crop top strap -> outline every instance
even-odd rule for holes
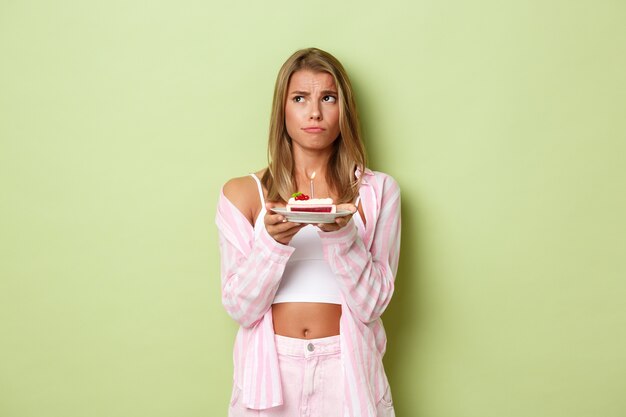
[[[265,207],[265,201],[262,186],[259,178],[253,173],[248,174],[252,177],[253,177],[257,184],[258,189],[260,198],[262,208]]]

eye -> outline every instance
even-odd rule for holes
[[[329,95],[327,95],[322,98],[323,103],[324,102],[329,103],[335,103],[337,101],[336,97]]]
[[[304,97],[299,95],[298,96],[294,96],[292,99],[293,102],[298,103],[302,102],[304,101]]]

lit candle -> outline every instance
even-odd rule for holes
[[[314,180],[316,174],[315,171],[311,174],[310,179],[310,198],[313,199],[314,197],[314,184],[313,180]]]

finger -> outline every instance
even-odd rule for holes
[[[282,206],[276,202],[266,202],[265,205],[266,210],[269,211],[273,208],[278,208]]]
[[[339,230],[339,227],[334,223],[322,223],[317,225],[318,228],[325,232],[329,232]]]
[[[286,208],[284,203],[270,201],[265,203],[265,207],[267,211],[271,211],[273,208],[277,208],[284,209]]]
[[[282,222],[275,226],[276,227],[280,228],[281,231],[285,231],[293,229],[298,230],[305,226],[305,224],[298,223],[287,221],[283,222]]]
[[[277,234],[275,237],[276,240],[283,242],[283,241],[288,243],[296,234],[294,231],[291,230],[289,231]]]
[[[341,204],[337,205],[337,211],[350,211],[351,213],[355,213],[357,209],[355,205],[350,203],[344,203],[346,204]]]
[[[355,210],[344,216],[338,217],[335,218],[335,222],[338,223],[344,221],[347,225],[347,223],[352,217],[355,213],[356,212],[356,208]],[[353,207],[354,209],[354,206]]]
[[[284,244],[288,244],[295,235],[303,226],[301,225],[298,227],[292,228],[286,231],[282,232],[279,233],[274,236],[273,235],[274,239]]]
[[[273,236],[280,234],[286,233],[292,230],[294,234],[304,226],[304,225],[296,223],[290,222],[282,222],[272,225],[266,225],[266,229],[267,229],[269,234]]]
[[[270,201],[265,203],[266,213],[266,215],[280,215],[280,213],[277,213],[272,210],[274,208],[280,208],[284,209],[284,205],[282,205],[279,203]]]
[[[341,228],[345,227],[348,223],[351,217],[352,216],[348,217],[347,216],[345,217],[337,218],[336,220],[336,224]]]
[[[279,214],[275,214],[269,211],[265,215],[264,219],[264,223],[267,225],[272,225],[282,223],[286,221],[286,219],[283,215]]]

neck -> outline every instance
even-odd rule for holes
[[[331,196],[331,191],[327,179],[328,165],[332,152],[332,148],[324,150],[311,150],[294,148],[293,152],[294,162],[294,174],[298,190],[306,194],[310,194],[310,189],[311,177],[315,172],[315,176],[313,181],[315,190],[314,195],[315,198]]]
[[[293,154],[294,162],[294,173],[297,180],[302,179],[308,180],[315,171],[315,181],[325,181],[328,164],[332,153],[332,149],[321,151],[312,151],[294,148]]]

